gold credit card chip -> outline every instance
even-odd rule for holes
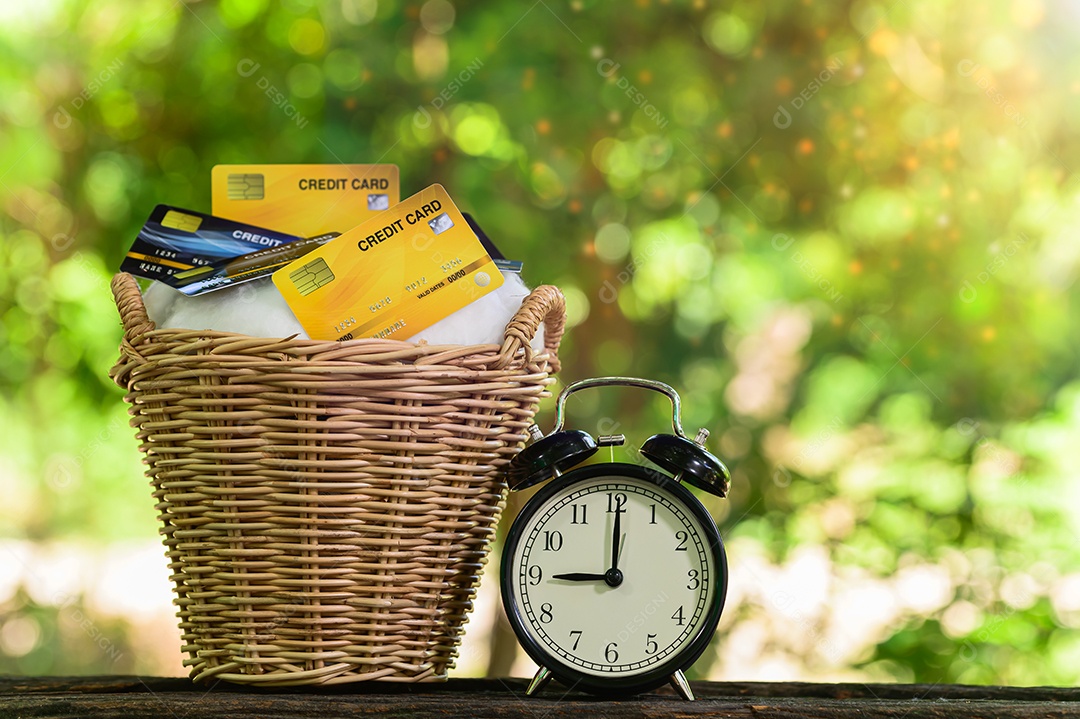
[[[290,279],[299,293],[305,296],[326,285],[333,281],[335,277],[325,260],[320,257],[306,264],[289,274]]]
[[[188,232],[196,232],[199,228],[202,221],[200,217],[183,213],[173,210],[168,210],[160,223],[162,226]]]
[[[265,179],[263,174],[229,174],[227,178],[227,196],[229,200],[260,200],[265,198]]]

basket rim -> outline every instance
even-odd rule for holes
[[[542,323],[545,329],[544,348],[552,374],[560,370],[558,352],[565,329],[566,317],[565,298],[560,289],[552,285],[540,285],[533,289],[504,328],[502,344],[430,344],[388,339],[362,338],[341,341],[304,339],[294,335],[280,338],[262,337],[218,330],[196,330],[184,328],[160,328],[149,318],[137,280],[131,273],[120,272],[113,276],[111,287],[124,332],[122,345],[127,345],[133,350],[137,345],[177,335],[214,340],[250,341],[257,344],[275,343],[279,351],[285,347],[316,352],[333,348],[379,347],[389,351],[418,351],[423,354],[442,354],[460,348],[462,355],[494,351],[498,353],[495,368],[505,368],[524,348],[526,364],[531,362],[535,353],[530,344]]]

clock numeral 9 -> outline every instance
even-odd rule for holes
[[[544,603],[540,605],[541,611],[539,617],[540,621],[545,624],[551,622],[553,618],[552,609],[552,605],[549,603]]]
[[[533,565],[528,568],[529,585],[534,586],[538,585],[542,581],[543,573],[542,568],[538,565]]]
[[[688,540],[688,533],[685,531],[679,531],[675,533],[675,537],[679,542],[674,551],[687,551],[686,544]]]
[[[626,511],[623,508],[627,501],[627,494],[621,493],[608,493],[608,506],[607,513]]]
[[[554,531],[544,531],[544,551],[559,551],[563,545],[563,538],[562,533],[556,530]]]
[[[613,642],[606,646],[604,654],[605,659],[608,663],[613,664],[618,661],[619,655],[617,651],[617,643]]]
[[[658,650],[658,645],[655,640],[657,636],[656,634],[648,634],[646,644],[646,654],[655,654]]]
[[[694,569],[688,570],[688,576],[690,580],[687,586],[687,590],[695,590],[699,587],[701,583],[698,570]]]

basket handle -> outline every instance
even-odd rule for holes
[[[556,287],[549,285],[542,285],[537,287],[526,297],[521,306],[507,325],[504,334],[504,341],[500,350],[500,355],[495,364],[496,368],[504,368],[512,362],[519,349],[524,348],[526,355],[526,361],[530,361],[533,353],[530,343],[543,321],[545,329],[545,348],[550,357],[548,362],[552,373],[559,372],[560,364],[557,354],[566,323],[565,299],[561,291]]]
[[[155,325],[149,318],[143,301],[142,294],[135,278],[130,273],[117,273],[111,281],[111,288],[120,316],[124,331],[124,338],[127,343],[132,344],[136,337],[148,331],[155,329]]]

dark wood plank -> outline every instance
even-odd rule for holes
[[[859,717],[930,718],[977,717],[1080,717],[1080,689],[1048,687],[992,687],[949,685],[759,683],[694,682],[699,701],[687,703],[664,691],[620,701],[602,701],[552,684],[537,698],[524,698],[524,679],[457,679],[441,684],[409,685],[375,683],[323,688],[260,689],[223,683],[195,686],[186,678],[118,677],[0,677],[0,716],[85,719],[99,717],[199,719],[212,716],[278,719],[293,717],[367,717],[376,714],[389,717],[437,716],[446,719],[479,717],[497,719],[558,719],[587,716],[602,719],[678,717],[784,717],[809,716],[840,719]]]

